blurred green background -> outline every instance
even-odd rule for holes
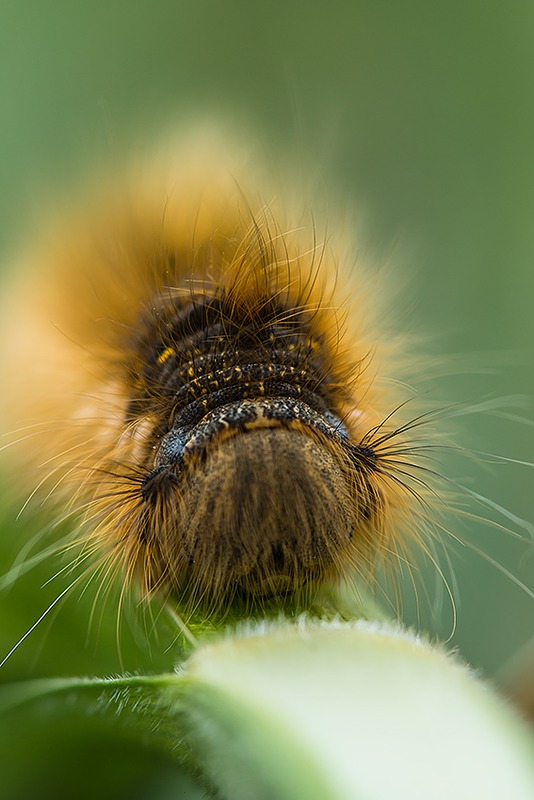
[[[410,278],[401,324],[430,338],[429,350],[463,364],[459,374],[442,377],[436,400],[477,402],[511,396],[534,397],[534,224],[534,7],[531,2],[389,0],[254,3],[238,0],[181,2],[94,0],[90,3],[26,0],[5,0],[0,5],[0,187],[0,245],[6,263],[48,194],[64,184],[73,186],[87,163],[157,134],[162,127],[206,113],[249,126],[269,151],[297,152],[320,173],[323,182],[360,209],[361,251],[379,263],[393,254]],[[451,643],[482,672],[494,676],[534,634],[534,603],[514,581],[474,550],[457,545],[451,555],[458,591],[458,624]],[[87,630],[92,598],[70,600],[22,646],[3,669],[3,681],[33,675],[114,672],[122,668],[116,641],[113,606]],[[534,520],[533,470],[513,463],[481,465],[445,457],[442,470],[526,520]],[[532,406],[527,402],[507,415],[475,414],[456,421],[456,437],[464,446],[529,462],[534,450]],[[51,571],[49,562],[0,596],[0,647],[6,652],[67,583],[42,586]],[[534,564],[532,541],[518,539],[474,520],[462,523],[460,533],[518,580],[533,586]],[[132,670],[171,668],[173,657],[166,640],[148,650],[134,623],[125,623],[120,647],[125,668]],[[1,548],[7,570],[36,524],[30,520],[17,523],[7,511]],[[442,638],[450,633],[451,616],[445,601],[442,615],[419,611],[420,624]],[[417,624],[418,612],[408,589],[405,604],[405,621]],[[105,761],[109,773],[123,762],[110,756]],[[434,579],[430,570],[425,582],[432,596]],[[498,513],[479,511],[506,525]]]

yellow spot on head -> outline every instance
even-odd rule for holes
[[[158,363],[160,364],[164,364],[169,358],[175,354],[175,350],[171,347],[167,347],[160,354],[157,359]]]

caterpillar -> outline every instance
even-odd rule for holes
[[[416,433],[427,422],[424,412],[413,412],[401,383],[406,343],[388,331],[386,305],[355,255],[351,237],[319,223],[306,208],[276,191],[276,183],[258,171],[245,149],[198,136],[131,170],[130,179],[114,180],[79,212],[62,216],[53,232],[13,277],[3,306],[3,367],[8,387],[3,399],[3,423],[17,441],[12,453],[25,488],[77,520],[73,537],[82,550],[81,562],[107,578],[117,574],[143,597],[172,597],[187,616],[224,614],[229,609],[310,604],[320,589],[372,576],[378,563],[401,561],[412,548],[431,551],[428,503],[432,495],[432,470],[424,465],[425,446]]]

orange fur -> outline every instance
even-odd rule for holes
[[[14,278],[4,306],[4,373],[9,377],[3,412],[4,425],[19,442],[12,455],[24,462],[27,489],[41,482],[59,506],[80,507],[82,527],[78,537],[105,571],[119,569],[146,594],[159,590],[175,594],[190,610],[199,606],[211,611],[244,598],[247,603],[310,597],[314,587],[344,579],[354,572],[370,572],[378,554],[398,553],[420,535],[417,525],[405,524],[425,487],[396,463],[406,444],[389,417],[402,402],[388,383],[398,352],[373,322],[381,303],[370,292],[361,266],[353,268],[350,243],[322,231],[304,212],[278,200],[265,177],[256,183],[244,155],[210,142],[172,152],[116,183],[79,214],[60,220],[57,230]],[[189,430],[184,463],[173,453],[165,462],[165,447],[176,448],[175,419],[196,404],[201,409]],[[240,393],[227,413],[252,414],[253,423],[228,422],[212,397],[221,388]],[[219,428],[197,452],[191,444],[211,413]],[[179,321],[192,305],[200,308],[197,329]],[[273,420],[268,408],[281,393],[285,399]],[[338,438],[335,419],[348,436]],[[202,339],[211,324],[215,333]],[[179,406],[180,391],[188,397]]]

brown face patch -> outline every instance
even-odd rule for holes
[[[136,349],[129,374],[138,391],[126,410],[131,421],[147,415],[155,422],[145,440],[144,476],[139,489],[139,504],[125,538],[138,548],[135,570],[147,592],[162,586],[192,606],[220,607],[237,599],[249,602],[294,594],[302,597],[312,587],[345,575],[349,566],[370,549],[372,526],[376,528],[381,506],[370,483],[374,467],[372,452],[351,443],[349,432],[335,411],[340,389],[333,388],[335,371],[327,345],[314,335],[308,311],[297,313],[263,297],[255,313],[225,299],[192,298],[152,313],[144,338]]]

